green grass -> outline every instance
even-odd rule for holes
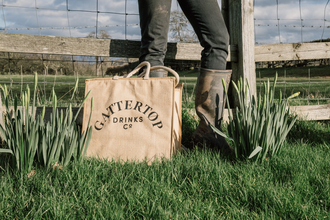
[[[275,98],[279,98],[279,91],[281,90],[284,98],[289,96],[299,91],[301,96],[289,102],[290,105],[308,105],[329,104],[330,100],[325,100],[330,98],[330,75],[329,73],[330,67],[326,66],[305,68],[301,67],[292,68],[260,69],[256,69],[257,85],[257,91],[263,93],[263,89],[262,82],[265,82],[269,78],[271,81],[277,71],[279,77],[278,80]],[[39,75],[38,91],[39,103],[42,104],[50,98],[53,87],[59,99],[59,106],[67,106],[71,97],[76,78],[73,76],[69,76]],[[191,70],[179,72],[181,82],[185,83],[183,95],[184,107],[189,108],[193,108],[194,106],[195,86],[198,75],[198,70]],[[0,85],[6,84],[10,91],[10,93],[13,97],[17,94],[21,94],[21,76],[17,75],[0,75]],[[76,101],[78,102],[82,100],[85,93],[84,88],[85,90],[84,80],[90,78],[95,78],[95,76],[79,76],[79,86]],[[28,82],[29,85],[33,83],[33,75],[24,75],[23,78],[24,88]],[[308,78],[308,69],[310,69],[311,78]],[[284,75],[284,71],[286,71],[286,75]]]
[[[49,75],[47,76],[39,75],[38,80],[38,84],[37,95],[39,100],[39,104],[45,103],[47,106],[52,104],[48,101],[51,100],[53,86],[59,100],[59,106],[68,106],[69,101],[72,96],[73,89],[75,85],[76,77],[72,76],[59,76]],[[0,75],[0,85],[6,85],[9,91],[10,96],[15,97],[15,95],[20,96],[21,90],[25,91],[27,84],[31,88],[31,92],[34,92],[33,88],[34,76],[32,75],[24,75],[22,81],[21,76],[17,75]],[[79,82],[77,92],[77,97],[75,101],[82,101],[85,94],[85,85],[84,83],[85,79],[96,78],[92,76],[79,76]]]
[[[330,100],[324,100],[330,97],[330,66],[314,66],[310,67],[297,67],[277,68],[273,69],[269,68],[256,70],[257,82],[257,89],[262,92],[264,91],[260,87],[262,82],[266,81],[268,78],[272,79],[277,71],[279,78],[277,86],[278,90],[274,97],[279,97],[279,90],[281,90],[284,96],[282,97],[288,97],[296,92],[300,92],[300,96],[296,99],[289,101],[290,105],[308,105],[329,104]],[[302,99],[309,99],[307,100],[300,100]]]
[[[57,170],[35,167],[36,174],[30,178],[23,176],[18,172],[7,172],[2,160],[0,174],[0,219],[154,219],[306,219],[329,219],[330,201],[330,140],[329,135],[319,139],[322,135],[330,133],[330,124],[326,122],[319,123],[299,121],[290,133],[288,141],[279,155],[271,160],[267,159],[261,164],[254,164],[242,161],[236,161],[217,152],[207,149],[199,150],[195,149],[186,154],[177,154],[173,159],[156,162],[150,165],[143,163],[132,163],[102,162],[96,159],[89,159],[81,163],[73,163],[61,170]],[[185,124],[189,126],[189,122],[196,119],[187,118]],[[308,138],[315,134],[320,134],[315,138]],[[183,131],[187,130],[185,125]]]
[[[278,156],[257,164],[246,161],[236,161],[230,156],[226,156],[206,148],[202,150],[195,149],[186,154],[177,154],[170,160],[159,161],[149,165],[145,163],[131,163],[105,162],[95,159],[88,159],[80,163],[71,163],[62,170],[39,167],[34,167],[36,174],[29,178],[18,171],[9,171],[6,163],[8,156],[0,155],[0,219],[186,219],[330,219],[330,123],[326,121],[322,122],[309,122],[298,120],[287,137],[287,142]],[[183,143],[188,143],[197,124],[197,120],[184,109],[183,116]],[[180,78],[184,81],[194,83],[196,73],[188,72],[189,76]],[[74,85],[74,76],[71,81],[67,76],[61,81],[70,82]],[[46,77],[49,81],[51,89],[54,78]],[[193,86],[191,92],[187,91],[188,98],[192,96]],[[67,92],[63,85],[60,89]],[[32,78],[24,80],[34,82]],[[39,77],[39,82],[43,82],[43,78]],[[56,81],[60,81],[58,76]]]
[[[313,105],[330,104],[330,76],[329,72],[330,68],[326,66],[319,67],[311,67],[311,78],[308,77],[308,68],[291,68],[283,69],[285,68],[271,69],[256,69],[257,92],[263,94],[264,90],[262,83],[270,79],[271,83],[277,71],[279,77],[278,78],[277,87],[275,95],[275,99],[279,99],[280,90],[282,93],[284,98],[286,98],[297,92],[301,92],[300,93],[299,97],[289,101],[289,104],[294,106],[299,105]],[[185,83],[183,100],[186,101],[184,96],[192,96],[189,94],[194,94],[196,82],[198,74],[197,69],[192,71],[186,71],[180,73],[181,81]],[[185,103],[189,108],[193,107],[193,103]],[[285,69],[287,73],[285,78],[284,73]],[[194,101],[194,96],[190,99]]]

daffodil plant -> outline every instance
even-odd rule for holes
[[[286,99],[282,99],[282,94],[280,90],[280,97],[278,101],[274,100],[275,89],[277,80],[277,76],[276,74],[272,88],[270,85],[269,78],[267,83],[264,83],[265,92],[263,96],[260,93],[257,100],[254,95],[251,95],[248,81],[240,79],[237,84],[232,82],[234,88],[237,94],[239,105],[235,110],[233,114],[229,110],[229,124],[227,122],[228,136],[213,126],[212,127],[215,132],[224,137],[232,141],[236,158],[245,158],[254,159],[257,161],[263,161],[267,158],[270,158],[278,154],[283,146],[286,137],[297,119],[297,116],[290,116],[290,112],[287,108],[288,100],[298,96],[300,93],[296,93]],[[224,92],[227,91],[225,81],[223,81]],[[227,92],[226,93],[227,105],[230,109]]]
[[[75,121],[81,109],[89,94],[85,98],[74,118],[73,116],[71,104],[65,114],[57,112],[57,98],[53,89],[52,101],[53,109],[51,118],[49,122],[44,122],[45,106],[41,115],[35,116],[37,81],[37,75],[35,72],[34,90],[32,108],[32,113],[29,112],[30,106],[30,90],[28,86],[22,97],[22,107],[17,107],[18,97],[15,98],[13,114],[10,114],[8,93],[6,87],[2,88],[6,109],[0,129],[1,138],[5,141],[6,148],[0,149],[0,153],[8,153],[12,155],[11,160],[13,167],[24,172],[30,172],[34,165],[39,164],[48,167],[55,163],[66,165],[72,160],[81,160],[84,156],[89,144],[92,134],[92,130],[88,123],[88,129],[83,132],[76,126]],[[94,108],[92,103],[91,108]]]

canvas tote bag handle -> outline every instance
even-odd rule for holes
[[[125,78],[129,78],[131,77],[139,71],[142,67],[146,66],[146,68],[145,72],[146,72],[144,76],[144,79],[149,79],[150,69],[151,67],[149,62],[145,61],[143,62],[141,62],[134,70],[124,77]]]
[[[133,76],[135,74],[139,72],[139,70],[145,66],[146,66],[146,68],[142,74],[139,76],[143,76],[144,79],[149,79],[150,72],[151,70],[162,69],[166,70],[174,75],[176,79],[176,87],[179,83],[180,78],[178,74],[178,73],[170,68],[163,66],[158,66],[150,67],[150,63],[146,61],[145,61],[141,63],[135,68],[135,69],[126,76],[123,78],[129,78]]]
[[[163,66],[154,66],[152,67],[151,67],[150,71],[158,69],[162,69],[166,70],[174,75],[176,79],[176,83],[177,81],[176,86],[180,83],[179,82],[180,78],[177,72],[170,68]]]

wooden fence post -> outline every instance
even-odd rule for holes
[[[238,61],[234,62],[231,62],[232,72],[233,70],[232,79],[235,83],[241,78],[249,80],[251,94],[256,96],[256,83],[255,66],[254,23],[254,17],[253,0],[222,0],[222,10],[228,29],[230,36],[230,45],[237,46],[238,51],[237,55],[238,55],[237,59],[232,59]],[[238,105],[238,101],[235,97],[231,101],[233,107]]]
[[[0,96],[0,123],[4,128],[3,117],[3,110],[2,106],[1,93]]]

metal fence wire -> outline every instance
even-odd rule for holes
[[[115,39],[140,40],[139,27],[138,5],[136,0],[126,0],[119,3],[106,0],[98,0],[83,2],[72,0],[61,0],[59,4],[55,4],[51,1],[32,0],[18,1],[0,0],[0,32],[39,35],[49,35],[73,37],[113,38]],[[253,0],[254,8],[255,44],[271,44],[315,42],[330,41],[330,13],[329,0],[292,0],[288,1],[280,0]],[[105,76],[113,74],[124,74],[137,63],[137,59],[106,57],[93,57],[54,55],[36,54],[24,54],[0,52],[0,74],[9,76],[7,81],[1,80],[1,84],[29,83],[27,82],[17,82],[13,79],[15,75],[33,74],[36,70],[40,75],[71,75],[75,76],[90,75],[95,75],[95,72],[100,72],[99,76]],[[330,103],[330,89],[329,60],[319,60],[276,62],[267,62],[257,63],[256,73],[258,88],[262,93],[262,83],[267,78],[272,79],[277,71],[279,78],[278,87],[286,97],[297,91],[302,92],[296,104],[325,104]],[[197,70],[200,62],[172,60],[167,60],[166,65],[181,71]],[[172,4],[172,10],[181,10],[175,0]],[[56,83],[63,84],[70,83],[58,81]],[[222,1],[218,0],[220,6]]]

